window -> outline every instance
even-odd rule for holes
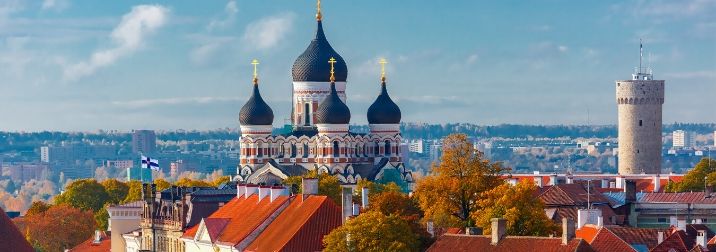
[[[333,155],[334,157],[338,157],[339,155],[339,145],[337,141],[334,141],[333,144]]]
[[[391,145],[389,140],[385,140],[385,156],[390,156],[391,154]]]
[[[374,156],[378,156],[380,155],[379,150],[379,144],[376,140],[374,147]]]
[[[639,126],[643,126],[643,121],[641,120],[639,120]]]
[[[668,222],[667,218],[658,218],[657,222],[658,221],[660,223],[666,223]]]
[[[309,107],[309,103],[306,103],[304,109],[305,119],[305,123],[303,123],[307,126],[310,125],[310,114],[311,112]]]

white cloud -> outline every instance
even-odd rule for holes
[[[162,6],[156,5],[139,5],[132,8],[131,12],[124,15],[119,25],[115,27],[110,36],[116,46],[109,49],[95,51],[92,55],[89,60],[64,67],[64,79],[72,81],[93,74],[97,69],[111,65],[121,58],[131,54],[140,49],[146,37],[154,32],[166,24],[170,10]]]
[[[471,65],[469,64],[474,64],[479,58],[478,54],[471,54],[473,55],[469,55],[466,60],[466,64]]]
[[[278,45],[281,40],[291,31],[293,20],[295,15],[292,12],[280,15],[263,18],[247,25],[245,32],[242,39],[247,44],[248,48],[253,49],[264,50],[272,48]]]
[[[193,62],[197,64],[202,65],[207,63],[217,56],[217,55],[225,45],[229,44],[229,42],[234,41],[234,37],[201,37],[196,40],[200,40],[201,45],[193,49],[190,53],[190,58]]]
[[[67,0],[43,0],[42,4],[41,6],[42,10],[50,10],[61,11],[65,9],[69,6],[69,1]]]
[[[222,19],[214,19],[208,24],[206,29],[210,31],[217,29],[226,27],[234,23],[236,15],[239,10],[236,1],[232,0],[227,3],[224,9],[225,15]]]

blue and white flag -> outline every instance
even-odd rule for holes
[[[150,169],[154,170],[159,171],[158,159],[154,159],[141,155],[142,168],[146,169]]]

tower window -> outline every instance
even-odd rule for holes
[[[334,157],[338,157],[339,155],[339,146],[338,141],[334,141],[333,144],[333,155]]]
[[[307,126],[310,125],[310,119],[311,113],[308,102],[307,104],[306,102],[304,109],[305,119],[305,123],[303,123]]]
[[[385,140],[385,156],[390,156],[391,154],[391,145],[389,140]]]
[[[643,126],[643,121],[641,120],[639,120],[639,126]]]

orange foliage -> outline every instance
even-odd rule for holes
[[[64,204],[60,205],[55,205],[43,212],[27,216],[18,220],[16,224],[21,231],[25,233],[29,242],[35,246],[40,248],[44,251],[62,251],[73,247],[88,239],[93,235],[96,225],[91,211],[83,211]]]

